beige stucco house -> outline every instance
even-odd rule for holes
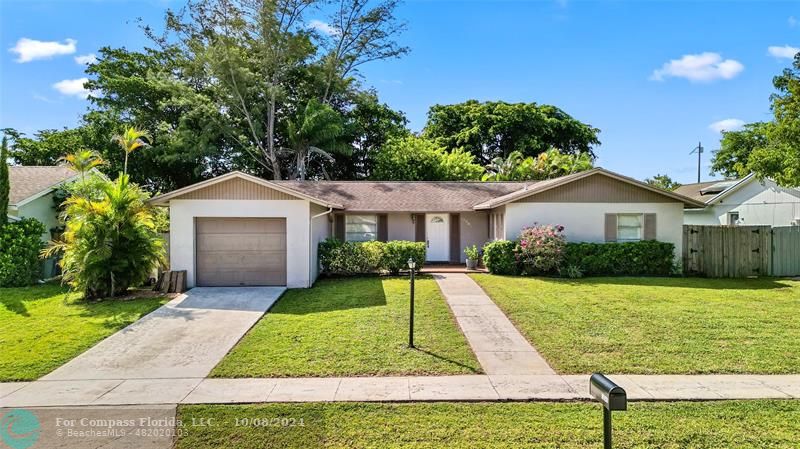
[[[291,287],[310,287],[318,275],[317,244],[330,236],[349,241],[382,240],[405,240],[426,242],[428,262],[460,263],[464,261],[463,248],[474,244],[480,246],[493,239],[515,239],[522,228],[538,223],[563,224],[568,240],[595,242],[652,239],[674,243],[677,257],[681,255],[683,211],[687,207],[700,207],[702,203],[600,168],[541,182],[406,182],[270,181],[239,172],[234,172],[155,197],[151,203],[170,207],[170,269],[187,271],[187,286],[245,285],[285,285]]]
[[[77,179],[79,174],[67,166],[9,166],[10,189],[8,214],[11,219],[33,218],[44,224],[45,230],[41,237],[43,242],[49,242],[52,237],[51,230],[56,228],[60,225],[53,197],[54,192],[61,186]],[[53,260],[47,260],[44,264],[43,276],[47,278],[52,276],[55,272],[55,264]]]

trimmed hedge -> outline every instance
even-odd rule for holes
[[[567,243],[561,267],[570,269],[574,273],[579,272],[587,276],[665,276],[673,274],[674,260],[674,244],[656,241],[640,241],[638,242],[604,243]],[[505,275],[519,274],[523,271],[518,256],[520,248],[516,241],[500,240],[488,243],[484,247],[484,264],[491,273]]]
[[[604,243],[568,243],[566,248],[564,266],[577,266],[585,275],[592,276],[604,275],[621,276],[633,276],[646,275],[663,276],[672,274],[674,263],[674,244],[656,241],[640,241],[636,242]]]
[[[42,262],[39,255],[43,247],[42,236],[45,230],[43,224],[34,219],[25,219],[15,222],[10,222],[4,225],[0,225],[0,287],[15,287],[31,285],[42,277]]]
[[[425,260],[425,244],[421,242],[398,241],[380,242],[376,241],[364,242],[343,242],[334,238],[329,238],[319,244],[319,260],[322,272],[326,274],[345,275],[367,274],[386,271],[392,274],[397,274],[402,270],[407,269],[407,262],[410,257],[416,262],[418,271],[423,267]]]
[[[498,240],[486,244],[483,248],[483,260],[484,264],[489,271],[494,274],[509,275],[518,274],[519,268],[516,256],[517,248],[518,244],[514,241],[502,240]]]

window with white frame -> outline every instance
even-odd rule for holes
[[[377,215],[346,215],[345,222],[345,237],[346,241],[359,242],[377,240]]]
[[[643,232],[643,214],[617,214],[617,241],[623,242],[628,241],[638,241],[642,240]]]

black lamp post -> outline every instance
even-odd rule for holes
[[[414,290],[415,274],[415,270],[416,262],[411,258],[409,258],[407,263],[410,270],[410,310],[409,333],[409,348],[414,348],[413,336],[414,332]]]

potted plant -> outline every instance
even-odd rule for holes
[[[464,252],[466,256],[466,265],[467,269],[473,270],[477,267],[479,259],[479,252],[476,245],[465,247]]]

